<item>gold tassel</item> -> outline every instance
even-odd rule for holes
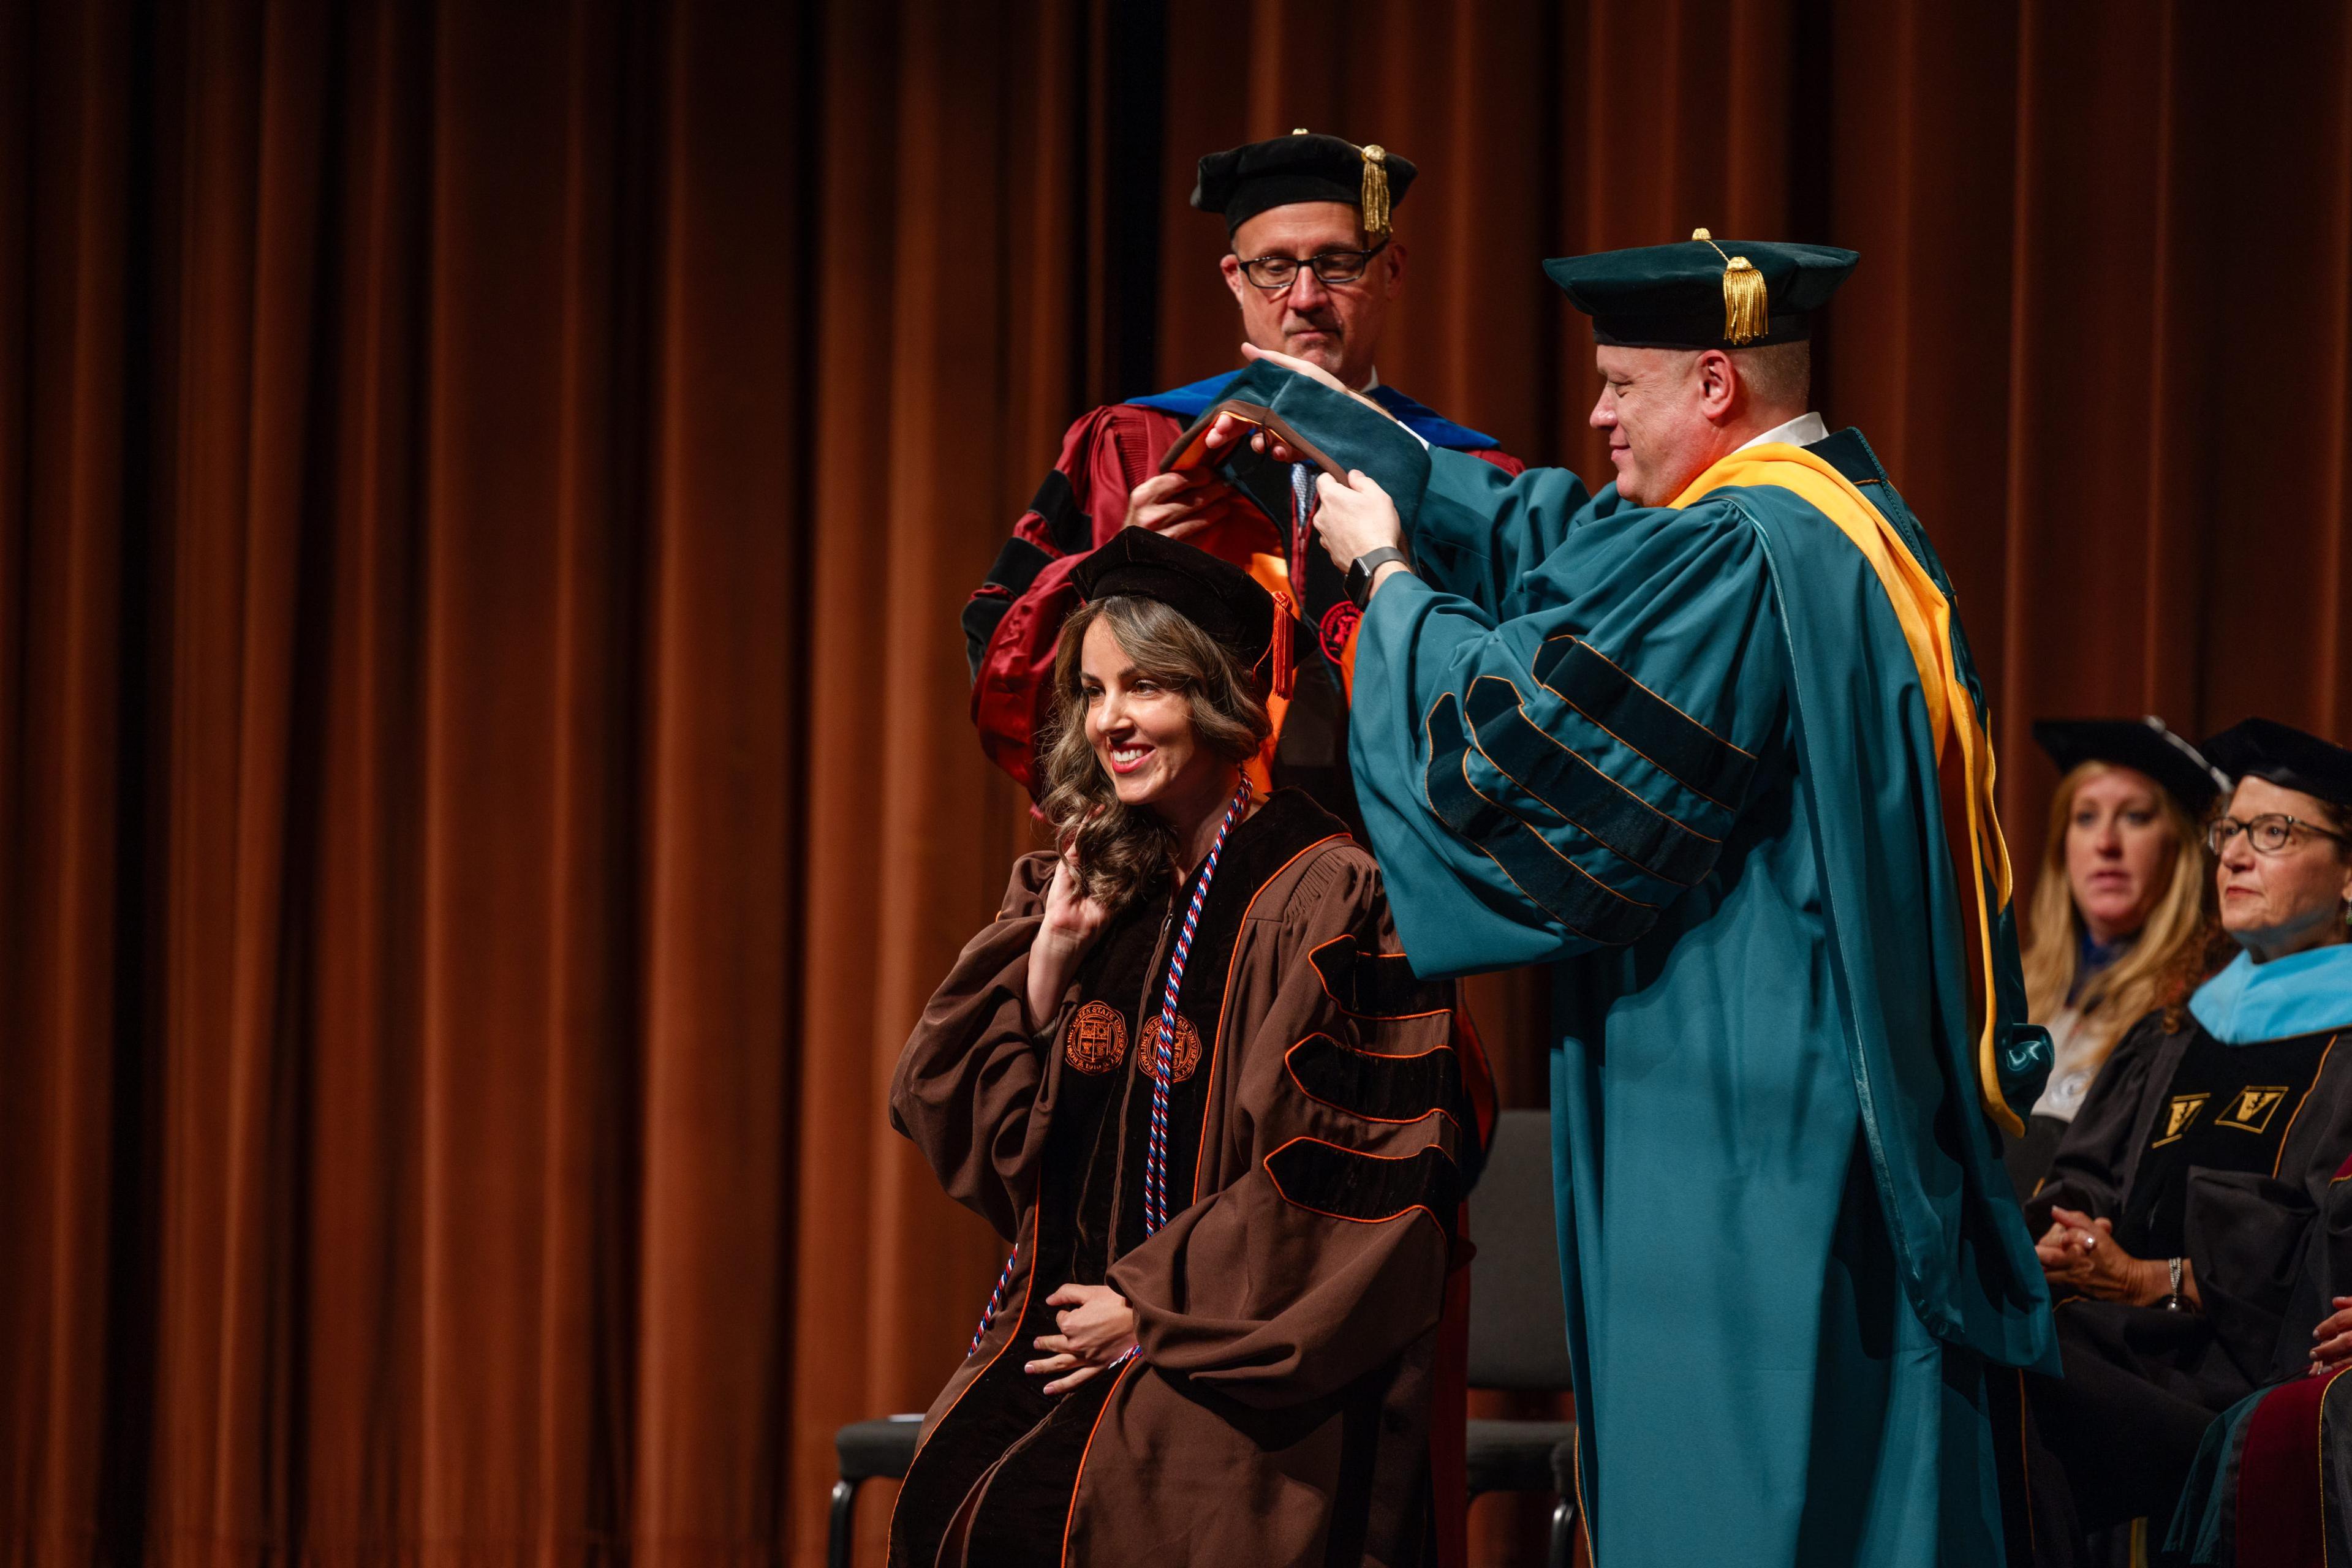
[[[1724,339],[1734,347],[1743,346],[1769,333],[1769,291],[1760,272],[1744,256],[1727,256],[1719,246],[1715,246],[1709,231],[1703,227],[1693,230],[1692,240],[1708,244],[1727,263],[1722,283],[1725,309]]]
[[[1768,288],[1760,273],[1743,256],[1730,257],[1723,280],[1725,308],[1725,340],[1737,348],[1766,335],[1769,329]]]
[[[1383,147],[1369,143],[1360,150],[1363,162],[1360,206],[1362,226],[1367,237],[1376,243],[1388,235],[1391,220],[1391,200]]]

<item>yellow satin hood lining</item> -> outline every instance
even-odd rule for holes
[[[2000,1092],[1994,1036],[1995,1010],[1991,995],[1993,915],[2012,898],[2011,865],[1992,802],[1997,764],[1989,735],[1957,668],[1948,601],[1885,517],[1861,490],[1820,457],[1793,444],[1773,443],[1733,452],[1700,475],[1669,506],[1680,509],[1721,488],[1776,486],[1794,493],[1837,526],[1870,562],[1896,614],[1918,674],[1931,725],[1948,826],[1955,814],[1966,822],[1976,919],[1973,1000],[1978,1008],[1978,1057],[1980,1099],[1988,1113],[2011,1136],[2022,1135],[2022,1123]]]

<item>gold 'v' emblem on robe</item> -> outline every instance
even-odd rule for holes
[[[2152,1143],[2150,1147],[2158,1147],[2180,1138],[2210,1095],[2207,1092],[2173,1096],[2165,1108],[2164,1132]]]
[[[2260,1134],[2266,1131],[2268,1124],[2291,1091],[2290,1086],[2248,1086],[2232,1094],[2226,1113],[2217,1119],[2217,1125]]]

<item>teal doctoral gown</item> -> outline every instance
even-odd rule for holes
[[[1678,509],[1633,507],[1558,469],[1513,476],[1421,446],[1393,424],[1304,379],[1261,365],[1227,393],[1327,465],[1370,472],[1397,500],[1420,574],[1389,579],[1363,619],[1354,656],[1351,764],[1400,933],[1417,970],[1436,977],[1549,961],[1556,969],[1551,1077],[1558,1208],[1586,1519],[1602,1568],[2002,1563],[2003,1519],[1988,1396],[2014,1390],[2013,1367],[2057,1369],[2043,1280],[2001,1166],[1990,1105],[2021,1113],[2048,1071],[2047,1035],[2027,1028],[2005,895],[1970,928],[1937,792],[1937,742],[1904,623],[1864,551],[1819,509],[1778,486],[1725,486]],[[1856,432],[1818,449],[1872,501],[1948,599],[1941,566]],[[1944,674],[1983,702],[1955,623]],[[1981,940],[1992,1002],[1971,1005],[1970,945]]]

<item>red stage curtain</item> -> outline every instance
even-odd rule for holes
[[[814,1562],[837,1422],[923,1404],[958,1356],[999,1255],[887,1131],[882,1095],[898,1040],[1029,837],[1019,802],[971,743],[957,610],[1081,408],[1228,364],[1237,329],[1213,268],[1223,227],[1182,204],[1200,151],[1305,125],[1394,147],[1424,171],[1401,217],[1411,281],[1382,376],[1533,457],[1593,469],[1587,333],[1534,267],[1542,255],[1686,235],[1792,235],[1864,252],[1821,348],[1819,404],[1868,432],[1936,533],[1994,689],[2011,841],[2031,856],[2052,775],[2024,737],[2035,716],[2158,711],[2192,732],[2258,711],[2352,739],[2352,562],[2345,544],[2352,400],[2352,37],[2342,7],[1830,0],[1631,5],[1269,0],[1218,10],[1094,0],[1012,3],[39,0],[0,11],[0,1561],[213,1565]],[[1489,1035],[1515,1098],[1542,1093],[1530,987],[1484,985]],[[873,1562],[887,1488],[862,1511]]]

